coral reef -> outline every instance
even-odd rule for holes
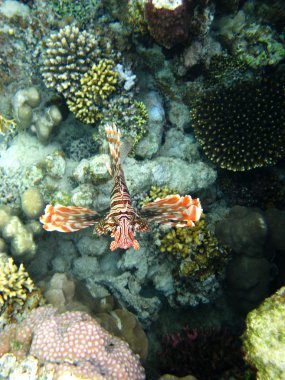
[[[75,93],[79,89],[81,77],[92,67],[98,57],[104,58],[103,53],[99,45],[98,39],[94,35],[89,33],[85,30],[81,32],[78,27],[68,25],[61,29],[56,33],[51,34],[46,43],[46,49],[43,53],[42,75],[46,86],[56,89],[60,93],[61,93],[67,98]],[[107,53],[111,54],[111,52],[106,45]]]
[[[272,379],[283,379],[285,375],[284,346],[284,328],[285,306],[285,288],[283,287],[270,297],[265,299],[259,307],[249,313],[246,319],[246,329],[242,337],[243,343],[243,349],[245,353],[245,358],[257,372],[257,379],[263,380]]]
[[[217,380],[223,378],[229,378],[232,376],[239,378],[243,378],[244,372],[244,366],[241,349],[241,343],[238,339],[238,334],[227,329],[211,328],[213,329],[191,329],[187,326],[180,331],[164,337],[162,341],[162,350],[158,354],[158,366],[161,373],[170,373],[177,376],[184,376],[191,373],[199,379],[211,380],[209,379]]]
[[[245,4],[245,6],[231,17],[228,16],[224,16],[217,20],[215,24],[218,34],[224,45],[228,46],[231,54],[253,69],[257,69],[266,66],[273,66],[278,64],[285,56],[284,39],[283,35],[278,33],[270,24],[260,23],[260,21],[256,15],[258,7],[255,5]]]
[[[80,23],[80,25],[85,26],[89,23],[93,21],[101,6],[100,1],[96,0],[87,0],[89,1],[81,0],[76,0],[72,2],[65,0],[52,0],[51,4],[53,9],[56,13],[62,17],[74,17],[76,21]]]
[[[151,0],[149,1],[144,1],[145,5],[145,18],[149,32],[156,42],[169,49],[176,45],[186,43],[192,37],[205,35],[212,21],[212,11],[210,6],[207,6],[209,1],[194,1],[193,3],[182,0],[170,1],[163,1]]]
[[[32,225],[26,224],[25,226],[18,216],[13,215],[12,210],[7,206],[0,206],[0,230],[2,235],[5,240],[10,242],[10,246],[11,252],[14,257],[19,257],[27,259],[31,259],[35,255],[36,251],[36,244],[33,237],[35,232],[33,229]]]
[[[267,75],[263,79],[237,83],[229,88],[223,88],[204,94],[194,105],[192,110],[193,126],[195,134],[207,157],[217,165],[228,170],[239,171],[249,170],[254,168],[272,165],[284,156],[284,136],[282,127],[285,119],[282,94],[284,90],[285,80],[284,72],[279,74]]]
[[[274,207],[284,210],[285,206],[285,195],[284,180],[274,168],[265,168],[245,173],[233,172],[228,171],[219,173],[218,180],[219,187],[231,204],[249,207],[257,207],[263,210]]]
[[[76,118],[85,123],[89,124],[93,124],[102,118],[101,108],[107,97],[115,90],[117,81],[118,73],[114,69],[114,62],[106,59],[100,59],[97,65],[93,65],[90,70],[85,73],[81,78],[80,83],[81,85],[79,90],[75,92],[75,94],[68,97],[67,103],[71,112],[73,112]]]
[[[40,292],[36,287],[21,263],[19,267],[14,263],[12,258],[5,255],[1,252],[0,257],[0,309],[1,313],[0,320],[0,329],[1,329],[8,324],[22,320],[28,312],[39,305],[42,301],[42,297]]]
[[[1,285],[0,290],[0,302],[1,308],[5,307],[12,307],[12,305],[18,303],[22,306],[27,297],[27,294],[32,292],[35,288],[33,282],[30,278],[22,263],[19,268],[15,265],[12,258],[7,258],[7,260],[1,258],[0,265],[0,281]]]
[[[58,106],[54,104],[46,107],[46,99],[41,99],[41,94],[36,87],[26,87],[28,88],[21,89],[16,92],[12,100],[13,110],[18,127],[23,129],[30,128],[31,131],[36,134],[40,142],[44,144],[48,144],[51,133],[54,127],[60,124],[62,120],[62,114]]]
[[[25,358],[28,353],[38,359],[43,367],[47,366],[54,371],[55,375],[59,376],[67,370],[77,376],[89,379],[114,379],[126,378],[136,380],[141,380],[145,379],[144,371],[137,358],[129,348],[128,344],[104,330],[98,323],[87,314],[82,312],[67,312],[60,315],[54,307],[39,307],[31,312],[25,320],[19,324],[11,324],[1,332],[0,355],[7,353],[13,353],[19,358]]]
[[[38,188],[29,188],[22,194],[21,199],[21,206],[22,210],[24,213],[28,218],[34,219],[39,217],[43,211],[44,207],[44,203],[42,195]]]
[[[145,3],[145,15],[147,22],[149,31],[155,41],[167,48],[170,48],[177,44],[186,42],[188,38],[189,24],[189,16],[186,10],[186,2],[182,1],[177,1],[173,3],[169,2],[165,2],[165,4],[158,4],[154,1],[149,1]]]
[[[249,208],[238,206],[234,206],[224,218],[217,223],[216,228],[216,235],[221,242],[229,246],[234,252],[233,258],[228,267],[226,277],[228,286],[227,289],[230,296],[235,300],[234,306],[243,312],[247,312],[263,300],[269,294],[269,286],[276,272],[274,265],[271,261],[274,254],[274,248],[268,244],[268,223],[264,214],[258,209]]]
[[[12,119],[6,119],[1,113],[0,115],[0,134],[3,135],[7,135],[7,134],[12,132],[15,129],[16,125],[15,121]]]
[[[142,328],[140,324],[134,315],[126,309],[114,309],[108,312],[102,312],[95,315],[96,318],[105,329],[116,336],[126,341],[130,346],[133,352],[139,355],[141,359],[146,359],[148,352],[148,340],[147,336]]]
[[[172,256],[172,270],[174,281],[175,296],[172,300],[173,304],[193,304],[201,302],[205,303],[217,296],[220,283],[224,278],[227,264],[231,256],[230,250],[218,242],[214,234],[207,229],[207,224],[203,215],[201,219],[192,229],[185,229],[173,228],[168,231],[159,233],[157,243],[161,252]],[[191,298],[187,296],[187,288],[191,290]]]

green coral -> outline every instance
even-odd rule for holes
[[[95,15],[100,5],[100,1],[96,0],[72,0],[74,1],[66,0],[52,0],[51,5],[55,12],[62,17],[72,16],[83,25],[86,25]]]
[[[103,117],[101,109],[109,95],[115,91],[118,77],[118,73],[114,69],[114,61],[107,59],[101,59],[97,64],[93,65],[91,69],[83,75],[80,81],[80,89],[76,91],[74,96],[67,100],[70,111],[74,113],[76,117],[81,121],[88,124],[92,124],[99,120]]]
[[[145,11],[145,2],[142,0],[129,0],[128,3],[128,23],[131,25],[134,32],[142,33],[143,34],[147,32],[147,23],[144,15]]]
[[[179,270],[178,271],[180,277],[190,277],[195,278],[200,281],[204,281],[211,275],[218,273],[224,269],[225,264],[229,257],[229,250],[222,246],[221,246],[213,233],[207,229],[207,223],[203,214],[200,221],[196,223],[194,227],[190,228],[174,228],[163,234],[160,239],[160,251],[170,253],[176,257],[178,261]]]
[[[282,287],[273,295],[265,300],[260,306],[249,313],[246,319],[246,329],[243,335],[243,347],[246,359],[257,371],[257,380],[285,380],[285,331],[284,327],[285,315],[285,287]]]
[[[115,123],[120,130],[122,134],[123,139],[127,142],[131,149],[130,150],[129,156],[134,155],[136,146],[141,139],[146,135],[147,131],[148,118],[148,114],[147,109],[143,102],[139,102],[124,94],[124,95],[111,100],[108,109],[104,110],[104,116],[101,123],[103,126],[108,123]],[[97,136],[94,136],[95,141]]]
[[[242,31],[240,38],[235,41],[233,45],[233,52],[240,60],[245,62],[246,64],[255,69],[261,67],[269,65],[277,65],[285,56],[285,52],[284,41],[278,41],[278,37],[269,26],[263,26],[253,23]]]

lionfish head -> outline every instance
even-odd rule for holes
[[[118,248],[127,249],[131,247],[132,247],[136,250],[138,250],[140,246],[139,245],[138,241],[134,238],[135,232],[134,234],[134,229],[132,225],[128,219],[124,218],[122,218],[122,219],[118,221],[118,224],[115,230],[111,235],[114,239],[115,240],[111,242],[110,248],[112,251]]]

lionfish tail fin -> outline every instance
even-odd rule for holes
[[[105,128],[105,129],[107,140],[109,144],[110,155],[111,155],[113,161],[113,165],[116,167],[120,166],[120,150],[121,140],[120,138],[121,134],[115,123],[111,123],[113,124],[107,124]]]
[[[170,195],[162,199],[159,198],[152,202],[142,207],[141,212],[142,215],[152,221],[162,224],[166,224],[171,226],[182,227],[190,227],[194,226],[194,222],[197,222],[200,218],[203,210],[202,209],[200,202],[198,198],[192,199],[190,195],[183,196],[177,195]]]
[[[99,221],[100,215],[95,211],[85,208],[73,206],[63,206],[58,204],[54,206],[52,205],[47,205],[45,209],[45,214],[40,217],[40,222],[43,223],[43,228],[48,231],[56,231],[68,233],[71,232],[86,228],[95,224]]]

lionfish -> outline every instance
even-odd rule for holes
[[[112,168],[111,172],[114,182],[111,195],[110,210],[104,215],[90,209],[75,206],[51,205],[47,205],[45,209],[45,214],[39,218],[44,229],[48,231],[56,231],[68,233],[82,229],[90,226],[95,225],[95,232],[99,235],[110,233],[114,239],[111,243],[110,248],[112,251],[118,248],[127,249],[132,246],[136,251],[140,247],[138,242],[135,238],[136,232],[145,232],[150,230],[150,222],[179,227],[190,227],[194,226],[194,222],[199,220],[202,213],[202,209],[199,199],[192,199],[190,195],[180,196],[177,194],[168,196],[162,199],[158,198],[156,200],[145,205],[138,211],[132,205],[131,199],[121,164],[120,151],[120,133],[115,124],[105,126],[105,130],[112,162]]]

